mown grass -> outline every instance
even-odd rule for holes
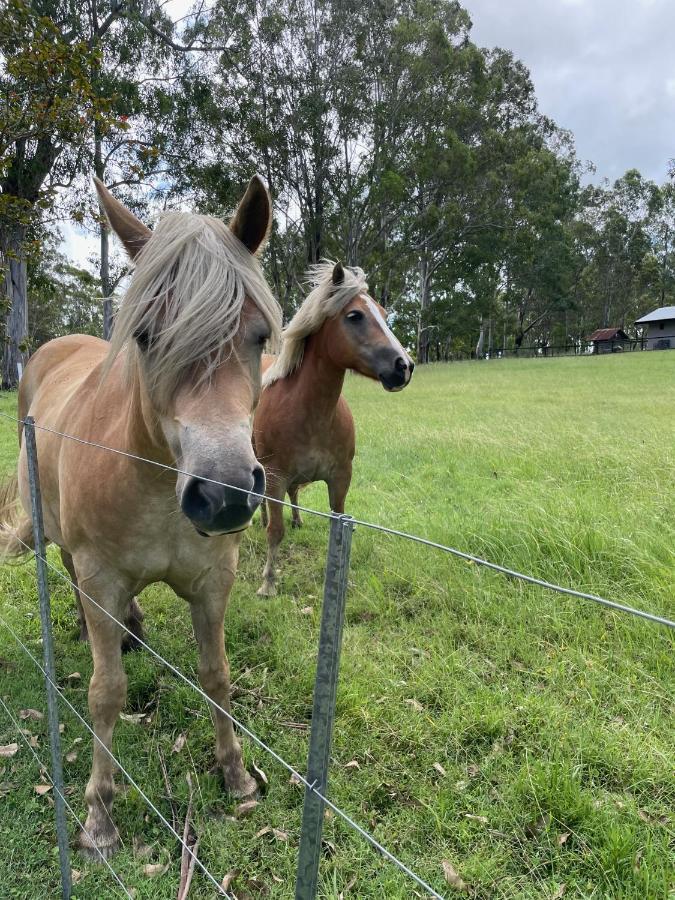
[[[355,533],[333,755],[331,797],[441,893],[454,894],[443,879],[442,860],[449,860],[478,898],[554,898],[618,898],[666,898],[672,888],[673,636],[664,628],[513,581],[424,547],[359,527]],[[529,360],[430,366],[419,370],[409,390],[393,397],[361,379],[349,378],[346,389],[358,425],[358,452],[348,508],[356,516],[424,535],[546,579],[673,616],[675,524],[675,354],[648,353],[593,359]],[[128,656],[129,711],[150,711],[149,724],[118,723],[113,749],[169,818],[174,810],[181,829],[188,799],[187,772],[196,786],[195,815],[200,857],[219,878],[237,868],[236,890],[278,898],[292,897],[303,793],[278,766],[245,741],[246,760],[266,770],[269,790],[249,819],[232,820],[233,805],[209,770],[213,730],[203,703],[145,653]],[[301,771],[307,750],[309,723],[326,537],[326,521],[306,518],[304,530],[288,534],[282,555],[281,595],[271,602],[255,596],[263,561],[263,535],[258,525],[245,534],[240,571],[227,617],[227,642],[235,685],[234,713]],[[25,747],[12,759],[0,760],[0,896],[10,898],[59,895],[52,809],[33,792],[37,770]],[[113,866],[139,899],[176,896],[180,852],[132,789],[116,801],[115,816],[126,845]],[[320,896],[372,898],[415,897],[414,885],[332,816],[326,822]],[[196,655],[185,604],[157,585],[143,594],[150,643],[191,677],[195,675]],[[71,594],[54,574],[52,586],[58,675],[71,702],[86,712],[86,685],[91,669],[88,648],[78,644]],[[2,612],[36,653],[40,650],[34,571],[31,564],[2,568]],[[14,709],[44,706],[40,679],[6,633],[0,650],[0,691]],[[91,746],[82,727],[63,710],[65,751],[83,736],[65,776],[80,815]],[[78,899],[117,896],[108,872],[73,860],[84,875],[75,887]],[[149,880],[132,850],[132,835],[153,846],[153,860],[171,863],[165,875]],[[8,470],[17,454],[14,429],[0,426],[0,464]],[[326,509],[325,489],[316,485],[302,495],[303,504]],[[45,761],[48,757],[44,722],[27,721]],[[190,897],[207,898],[216,892],[196,873]],[[0,718],[0,745],[17,739],[4,714]],[[288,833],[286,841],[258,832],[266,825]],[[184,750],[170,753],[179,733],[188,736]],[[4,396],[0,409],[13,410],[14,397]]]

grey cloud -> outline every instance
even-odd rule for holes
[[[597,165],[595,180],[605,177],[613,180],[629,168],[637,168],[646,176],[662,183],[667,175],[668,161],[675,156],[675,4],[670,0],[494,0],[462,0],[473,21],[473,38],[480,46],[500,46],[510,49],[530,68],[541,111],[574,133],[579,157]]]

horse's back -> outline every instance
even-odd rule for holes
[[[88,376],[105,358],[109,345],[106,341],[89,335],[76,334],[54,339],[41,346],[29,360],[19,386],[18,403],[19,414],[21,418],[29,414],[38,415],[37,406],[41,412],[61,407]]]

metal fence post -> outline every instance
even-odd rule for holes
[[[308,786],[305,792],[296,883],[296,900],[313,900],[316,896],[324,814],[324,803],[313,790],[315,789],[326,795],[336,700],[352,534],[355,525],[349,516],[341,516],[331,520],[331,524],[326,565],[322,613],[314,693],[307,775]]]
[[[26,448],[31,501],[31,508],[35,550],[45,672],[48,676],[45,680],[52,765],[51,775],[54,786],[55,817],[61,874],[62,894],[64,900],[71,900],[71,874],[64,797],[64,790],[58,709],[55,685],[55,671],[51,621],[50,601],[45,556],[46,552],[35,433],[33,417],[27,417],[24,423],[24,439]]]

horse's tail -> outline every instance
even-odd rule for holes
[[[25,512],[20,502],[18,492],[18,484],[16,476],[12,476],[0,483],[0,560],[20,556],[34,548],[33,528],[31,519]]]

